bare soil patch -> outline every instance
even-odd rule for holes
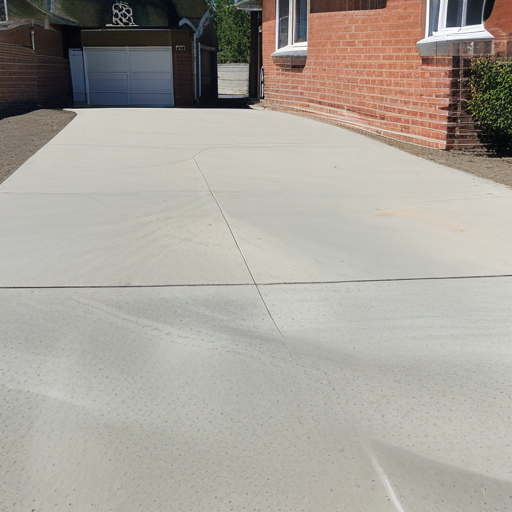
[[[446,151],[426,148],[388,139],[383,137],[377,137],[387,144],[412,154],[442,165],[464,171],[482,178],[487,179],[512,187],[512,157],[506,156],[499,156],[487,154],[464,153],[456,151]]]
[[[0,184],[4,181],[26,161],[64,128],[77,114],[67,111],[41,109],[0,119]]]

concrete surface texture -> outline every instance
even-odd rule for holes
[[[417,158],[348,131],[295,116],[254,110],[101,109],[79,111],[77,119],[0,186],[0,403],[0,510],[19,511],[240,511],[510,511],[512,507],[511,422],[512,336],[512,190]]]
[[[236,96],[248,96],[249,78],[249,64],[218,64],[218,92],[219,96],[225,96],[229,97]]]

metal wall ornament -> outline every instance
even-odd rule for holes
[[[107,24],[107,26],[139,26],[134,23],[133,15],[133,11],[127,2],[120,1],[116,1],[112,6],[112,24]]]

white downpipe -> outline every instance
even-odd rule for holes
[[[201,95],[202,85],[202,71],[201,52],[201,46],[202,45],[198,44],[198,93],[199,97]]]
[[[34,50],[36,49],[35,44],[35,35],[34,22],[32,22],[30,30],[31,44],[32,50]]]
[[[209,10],[207,10],[201,19],[197,28],[191,23],[188,19],[184,18],[179,22],[179,26],[186,24],[190,26],[194,32],[193,40],[194,54],[193,60],[194,62],[194,89],[195,101],[198,102],[199,101],[198,80],[198,72],[200,75],[200,70],[197,69],[198,63],[198,40],[201,36],[204,29],[210,20],[211,14]]]

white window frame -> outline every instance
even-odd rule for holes
[[[430,28],[431,4],[433,0],[427,0],[427,10],[425,34],[425,38],[418,42],[419,44],[442,41],[459,40],[482,40],[480,39],[491,40],[495,38],[485,29],[483,20],[481,24],[455,27],[446,27],[448,0],[440,0],[438,30],[430,34],[429,31]],[[463,13],[462,18],[466,18],[468,0],[464,0]],[[485,2],[484,7],[485,10]]]
[[[283,53],[296,52],[298,53],[307,50],[308,42],[294,42],[295,38],[296,14],[295,4],[296,6],[296,0],[289,0],[288,31],[288,43],[279,49],[279,27],[280,23],[279,14],[280,0],[276,0],[276,30],[275,47],[276,49],[275,54]],[[309,23],[310,1],[307,0],[307,10],[308,30],[309,32]],[[308,38],[308,32],[305,37]]]

